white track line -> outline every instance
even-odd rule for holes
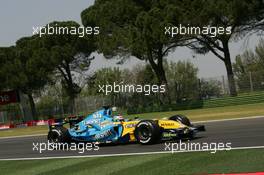
[[[28,158],[16,158],[4,159],[0,159],[0,161],[13,161],[30,160],[41,160],[58,159],[62,159],[79,158],[87,158],[104,157],[110,157],[123,156],[127,156],[144,155],[162,154],[171,154],[180,153],[197,152],[209,152],[213,150],[193,150],[189,151],[185,150],[187,151],[174,151],[173,153],[170,151],[149,152],[133,153],[114,154],[94,155],[76,156],[69,156],[51,157],[46,157]],[[238,150],[255,149],[260,149],[264,148],[264,146],[253,146],[251,147],[237,147],[230,149],[233,150]],[[219,150],[218,152],[220,152]]]
[[[219,122],[229,121],[242,120],[246,120],[253,119],[264,118],[264,116],[253,116],[249,117],[244,117],[238,118],[226,119],[212,120],[201,121],[193,122],[191,123],[204,123]]]
[[[252,116],[250,117],[245,117],[237,118],[227,119],[211,120],[199,121],[193,122],[191,122],[195,124],[198,123],[205,123],[220,122],[228,121],[243,120],[253,119],[264,118],[264,116]],[[4,137],[0,137],[0,141],[2,139],[7,139],[20,138],[33,137],[44,136],[48,134],[36,134],[34,135],[26,135],[16,136]],[[1,134],[1,130],[0,132]]]

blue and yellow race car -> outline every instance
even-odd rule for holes
[[[186,138],[192,139],[198,131],[205,131],[205,127],[203,125],[197,126],[192,125],[188,118],[184,116],[180,115],[175,115],[167,119],[141,120],[137,118],[133,119],[125,119],[121,116],[115,116],[111,113],[116,109],[107,106],[82,119],[78,118],[69,120],[62,122],[56,123],[49,126],[48,140],[52,143],[73,142],[77,141],[84,142],[114,143],[121,143],[138,142],[142,144],[152,144],[161,142],[162,140],[166,140]],[[65,124],[69,123],[70,127],[66,129]]]

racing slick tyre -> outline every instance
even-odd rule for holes
[[[189,127],[193,126],[190,121],[187,117],[183,115],[178,114],[176,115],[175,115],[169,118],[169,120],[172,120],[177,121]],[[185,134],[184,135],[185,138],[193,139],[195,135],[193,131],[189,131],[191,132],[188,132]]]
[[[57,127],[51,129],[48,134],[48,140],[49,142],[54,144],[59,143],[67,143],[71,141],[69,133],[67,128],[65,128],[61,126],[57,126]]]
[[[135,132],[135,136],[138,142],[142,144],[152,144],[160,142],[161,138],[161,129],[156,121],[150,120],[142,120],[136,125]]]
[[[177,121],[187,126],[192,126],[192,125],[190,121],[187,117],[183,115],[178,114],[176,115],[175,115],[169,118],[169,120],[172,120]]]

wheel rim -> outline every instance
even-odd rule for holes
[[[141,141],[142,140],[147,140],[151,137],[151,133],[149,128],[145,125],[142,125],[139,130],[138,135]]]

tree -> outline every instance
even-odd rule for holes
[[[2,71],[6,77],[4,83],[4,87],[9,89],[16,89],[21,91],[28,96],[32,113],[34,119],[37,119],[37,114],[33,97],[34,93],[44,87],[50,80],[50,75],[53,70],[51,65],[50,67],[51,60],[46,60],[47,56],[47,53],[45,49],[38,49],[37,47],[39,43],[37,38],[34,36],[32,37],[27,37],[19,39],[16,43],[16,45],[5,49],[5,52],[2,52],[2,56],[6,57],[6,62],[4,63]]]
[[[221,85],[222,85],[220,81],[216,80],[209,80],[201,79],[200,82],[200,98],[203,99],[207,99],[213,97],[219,97],[221,94]]]
[[[121,85],[125,83],[126,81],[125,82],[122,76],[123,72],[123,71],[116,67],[112,68],[103,68],[99,70],[96,71],[93,76],[93,81],[90,82],[88,86],[88,90],[90,94],[95,95],[101,95],[108,98],[111,102],[114,105],[118,106],[122,106],[122,99],[121,92],[112,93],[114,83],[118,85]],[[108,94],[106,94],[105,90],[104,92],[99,89],[104,86],[105,88],[110,85],[112,89],[108,88],[106,89],[109,91],[112,91]]]
[[[159,98],[159,94],[149,91],[149,95],[147,95],[143,92],[136,92],[135,90],[138,85],[142,87],[145,85],[151,86],[157,84],[157,79],[150,65],[137,65],[131,70],[126,69],[121,71],[118,67],[110,68],[103,68],[95,72],[92,79],[86,88],[87,95],[99,96],[97,95],[103,96],[113,103],[112,104],[125,108],[129,106],[142,106],[146,107],[152,104],[160,104]],[[108,87],[108,91],[112,91],[106,95],[105,90],[109,85],[113,87]],[[104,92],[99,88],[103,86]],[[116,89],[114,87],[114,82],[116,86]],[[131,86],[135,87],[130,89]],[[114,90],[116,90],[114,94],[113,93]]]
[[[93,95],[104,94],[104,92],[100,91],[100,87],[104,85],[113,85],[114,81],[116,84],[120,84],[122,81],[123,83],[122,72],[119,68],[115,67],[113,68],[103,68],[96,71],[92,77],[93,77],[91,82],[89,83],[87,89],[88,87],[89,94]]]
[[[198,69],[191,63],[187,61],[180,61],[176,63],[174,62],[167,63],[166,67],[168,80],[170,87],[170,89],[172,89],[171,93],[174,98],[176,103],[179,103],[183,101],[181,100],[188,99],[196,99],[198,95],[198,90],[197,92],[198,84],[198,76],[197,78]]]
[[[138,65],[133,68],[130,72],[130,77],[134,77],[133,78],[131,81],[131,83],[144,86],[146,85],[151,86],[156,85],[158,84],[158,80],[156,75],[151,66],[152,65],[146,64],[148,65]],[[156,93],[152,91],[149,92],[150,95],[145,95],[145,93],[135,93],[130,96],[129,96],[127,104],[127,106],[132,108],[135,107],[139,107],[146,108],[155,105],[159,105],[163,103],[162,100],[161,95],[162,97],[162,93]],[[165,69],[167,68],[165,67],[164,67]]]
[[[8,70],[6,66],[5,65],[7,64],[8,60],[12,58],[11,54],[12,52],[11,53],[11,48],[7,48],[4,47],[0,48],[0,66],[1,64],[0,71],[0,90],[7,89],[8,89],[8,84],[7,86],[8,81],[8,77],[6,71]]]
[[[96,50],[93,40],[93,36],[88,36],[80,37],[79,35],[68,33],[62,34],[55,34],[51,35],[47,34],[41,37],[42,43],[41,47],[47,49],[50,58],[53,60],[55,69],[62,79],[62,85],[65,91],[69,98],[70,108],[70,112],[74,112],[74,108],[75,100],[76,96],[81,92],[80,84],[77,84],[76,79],[81,76],[85,75],[90,66],[92,58],[94,57],[90,57],[91,53]],[[69,28],[67,29],[75,28],[79,28],[80,26],[79,24],[73,21],[59,22],[54,21],[46,26],[61,28]],[[90,77],[86,75],[86,78]]]
[[[259,0],[258,7],[254,12],[253,14],[250,14],[250,24],[248,26],[244,26],[245,35],[247,35],[249,36],[256,33],[260,35],[262,34],[263,36],[264,28],[264,1],[260,0]]]
[[[250,50],[245,51],[242,55],[237,55],[235,64],[233,62],[234,72],[237,79],[237,83],[240,90],[244,90],[249,91],[252,87],[257,90],[258,89],[263,89],[264,87],[264,70],[263,72],[264,64],[264,40],[261,40],[259,44],[256,47],[254,52]]]
[[[62,88],[60,82],[49,84],[46,85],[40,93],[38,97],[38,99],[36,103],[36,107],[38,112],[38,116],[44,118],[48,117],[51,118],[52,118],[57,115],[58,116],[59,114],[62,118],[64,115],[64,106],[67,105],[66,101],[64,100],[65,98],[62,93]]]
[[[177,13],[177,7],[168,6],[168,1],[158,1],[118,0],[110,0],[106,1],[102,0],[97,0],[94,5],[83,11],[81,15],[84,26],[95,25],[100,27],[100,36],[98,36],[97,41],[99,48],[99,52],[102,52],[106,58],[118,57],[122,58],[121,62],[132,56],[136,57],[138,59],[147,61],[155,73],[159,84],[165,84],[168,92],[168,86],[163,63],[164,57],[166,57],[168,53],[172,51],[178,46],[184,44],[180,36],[174,37],[174,38],[164,35],[164,29],[171,18],[180,18],[180,14]],[[170,103],[170,98],[167,92],[165,95],[168,102]]]
[[[255,56],[257,60],[257,62],[260,66],[260,69],[264,69],[264,39],[261,39],[258,45],[255,49]]]
[[[262,2],[258,0],[243,1],[239,0],[220,0],[206,0],[202,1],[198,0],[185,0],[187,1],[182,1],[183,3],[182,7],[185,8],[186,20],[191,26],[201,26],[199,27],[207,26],[222,27],[226,29],[230,27],[231,31],[230,33],[218,34],[214,37],[210,33],[206,34],[201,34],[193,37],[199,42],[194,45],[190,46],[190,48],[195,49],[199,53],[205,54],[206,53],[211,52],[221,60],[224,62],[226,69],[228,78],[230,93],[231,96],[235,96],[237,95],[234,78],[234,75],[232,67],[230,52],[229,42],[235,39],[237,39],[244,34],[245,28],[246,27],[251,24],[253,18],[256,16],[255,11],[259,10],[259,6]]]

